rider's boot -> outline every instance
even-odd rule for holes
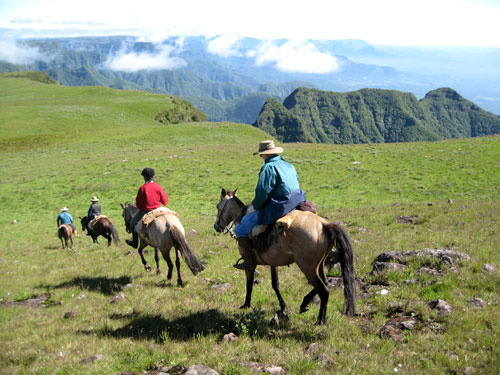
[[[251,271],[255,270],[256,266],[255,262],[253,258],[252,251],[253,245],[251,240],[247,237],[241,237],[237,239],[239,246],[242,251],[242,256],[243,262],[234,264],[233,267],[242,270],[246,270]]]
[[[132,235],[133,235],[133,239],[131,240],[126,240],[126,243],[130,246],[136,249],[138,246],[138,237],[137,233],[133,232]]]

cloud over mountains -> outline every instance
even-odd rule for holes
[[[187,64],[182,58],[172,55],[176,48],[168,45],[158,45],[156,51],[152,52],[136,52],[128,51],[123,47],[119,52],[109,55],[103,66],[108,69],[115,71],[121,71],[130,73],[142,70],[170,70],[183,67]]]

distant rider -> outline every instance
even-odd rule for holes
[[[99,202],[99,199],[95,196],[94,195],[91,199],[91,204],[89,208],[88,213],[86,220],[85,225],[87,229],[87,234],[90,235],[89,231],[92,231],[92,228],[90,226],[91,221],[96,217],[101,215],[101,205],[97,202]]]
[[[295,209],[298,205],[306,200],[304,192],[300,188],[297,173],[294,166],[284,160],[279,154],[283,152],[283,148],[275,146],[274,141],[270,140],[259,142],[259,150],[253,154],[258,154],[264,159],[264,163],[261,168],[257,185],[255,191],[255,197],[252,202],[252,206],[256,211],[246,214],[234,229],[244,262],[235,264],[234,268],[253,271],[257,265],[252,255],[252,242],[248,237],[255,225],[260,224],[271,224]]]
[[[155,174],[154,169],[150,168],[146,168],[140,173],[144,178],[145,183],[139,188],[136,198],[136,206],[139,210],[130,221],[130,230],[132,231],[133,241],[127,240],[126,243],[134,248],[138,248],[138,235],[135,231],[135,225],[142,219],[144,215],[153,210],[160,207],[162,204],[167,205],[168,201],[168,197],[163,188],[157,183],[153,181]]]
[[[77,235],[77,230],[72,217],[70,213],[69,214],[68,209],[67,207],[63,207],[60,213],[57,217],[57,224],[58,228],[63,224],[68,224],[72,227],[73,231],[76,237]]]

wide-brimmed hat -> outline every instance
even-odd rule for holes
[[[259,155],[264,154],[278,154],[283,152],[283,148],[281,147],[276,147],[273,140],[266,140],[259,143],[259,147],[258,151],[254,153],[254,155],[259,154]]]
[[[92,202],[96,202],[100,200],[95,196],[94,195],[91,199]]]
[[[61,212],[68,211],[68,208],[67,207],[63,207],[62,209],[61,207]]]

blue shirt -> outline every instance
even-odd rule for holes
[[[255,197],[252,203],[253,207],[257,210],[262,209],[270,197],[277,199],[279,199],[285,196],[291,192],[300,189],[297,173],[293,165],[287,162],[280,156],[276,155],[266,160],[262,166],[259,176],[258,182],[255,191]]]
[[[253,207],[259,211],[258,224],[269,224],[273,223],[293,210],[302,202],[306,199],[305,195],[300,189],[297,172],[294,167],[283,159],[278,155],[266,159],[261,169],[255,193],[255,197],[252,203]]]
[[[59,226],[62,224],[71,224],[73,223],[73,219],[71,215],[68,212],[64,211],[57,216],[57,225]]]

